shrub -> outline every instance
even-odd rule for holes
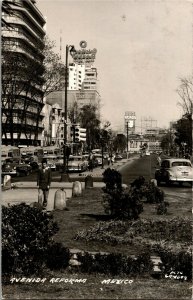
[[[112,216],[110,217],[121,219],[126,219],[130,220],[134,219],[138,219],[139,215],[143,210],[143,206],[137,193],[124,191],[121,192],[117,190],[113,190],[113,191],[107,193],[109,194],[104,194],[103,197],[103,204],[105,209],[105,213],[107,213]]]
[[[22,274],[26,275],[39,273],[45,263],[45,259],[51,238],[58,230],[57,224],[53,221],[51,216],[37,208],[32,208],[24,203],[8,207],[2,206],[2,274]]]
[[[116,189],[121,191],[122,189],[122,175],[117,170],[109,168],[107,168],[103,173],[103,181],[106,185],[106,190],[112,190]]]
[[[46,260],[46,264],[49,269],[54,270],[58,270],[66,268],[68,266],[70,258],[70,253],[69,249],[63,246],[62,243],[53,243],[51,244],[50,244],[47,251]]]
[[[115,170],[108,168],[103,174],[103,180],[106,184],[106,187],[103,188],[104,193],[103,196],[103,204],[105,211],[105,213],[110,214],[112,218],[125,219],[131,220],[134,219],[138,219],[139,215],[143,210],[143,206],[140,200],[140,194],[137,189],[133,188],[129,191],[122,189],[122,183],[121,174]]]
[[[100,273],[108,275],[120,275],[125,274],[134,276],[147,274],[151,274],[153,268],[153,264],[150,258],[149,253],[143,253],[136,257],[137,258],[128,257],[119,253],[115,253],[105,254],[99,253],[95,255],[88,253],[84,253],[86,255],[78,254],[78,259],[81,263],[79,268],[80,272],[92,274],[90,273]]]
[[[94,241],[103,242],[111,245],[122,244],[136,245],[144,243],[144,245],[149,245],[153,247],[159,243],[166,243],[173,248],[182,245],[182,244],[187,245],[191,243],[192,238],[191,225],[192,223],[190,219],[186,218],[181,218],[173,218],[169,220],[152,220],[138,219],[137,221],[115,220],[108,221],[104,222],[99,222],[92,226],[86,230],[79,231],[75,237],[76,240],[81,239],[87,241],[85,242]]]
[[[145,183],[144,184],[142,187],[142,192],[143,196],[146,200],[147,203],[163,203],[164,199],[164,193],[161,189],[156,186],[155,185],[152,181]]]
[[[174,253],[170,251],[165,250],[161,250],[159,254],[162,262],[160,264],[160,268],[162,272],[162,274],[170,276],[170,275],[177,276],[182,276],[182,279],[190,281],[192,278],[192,253],[187,252],[185,251],[181,251],[177,253]]]

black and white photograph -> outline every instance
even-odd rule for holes
[[[61,299],[114,299],[191,300],[193,291],[192,276],[192,194],[193,172],[192,138],[193,86],[193,0],[1,0],[1,295],[2,299],[35,299],[40,300]]]

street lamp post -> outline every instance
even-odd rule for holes
[[[76,52],[76,51],[73,45],[66,45],[66,50],[65,69],[65,94],[64,113],[64,137],[63,158],[63,162],[64,166],[63,167],[63,171],[61,175],[61,181],[69,181],[69,178],[67,172],[67,117],[68,99],[68,89],[67,91],[68,85],[68,54],[70,50],[70,53]]]
[[[101,138],[102,154],[102,164],[101,169],[105,168],[104,167],[104,138]]]
[[[126,133],[127,131],[127,160],[128,158],[128,141],[129,143],[128,138],[129,134],[128,133],[129,133],[128,126],[128,122],[125,124],[127,124]]]

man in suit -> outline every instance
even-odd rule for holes
[[[47,161],[48,160],[44,159],[42,161],[42,167],[38,170],[37,183],[37,184],[39,191],[41,190],[43,194],[43,207],[45,208],[47,205],[48,198],[50,185],[51,183],[51,170],[47,165]]]

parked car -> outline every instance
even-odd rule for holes
[[[155,178],[157,181],[158,186],[159,184],[163,182],[170,186],[171,183],[178,182],[181,186],[184,182],[188,182],[192,184],[193,180],[193,168],[190,160],[185,159],[181,158],[169,158],[167,159],[162,160],[161,164],[160,169],[157,169],[155,173]]]
[[[17,165],[16,166],[16,170],[18,174],[19,172],[19,176],[27,176],[32,172],[32,168],[29,164],[21,163]]]
[[[71,154],[68,160],[68,171],[71,172],[82,172],[87,170],[88,166],[88,164],[86,162],[85,158],[82,156],[71,156]]]
[[[20,176],[27,176],[31,173],[32,169],[32,168],[29,164],[21,163],[12,162],[6,161],[2,166],[2,175]]]
[[[58,160],[57,156],[53,155],[47,155],[49,156],[45,156],[43,157],[47,160],[47,164],[52,171],[56,171],[56,163]]]
[[[19,176],[19,174],[16,169],[16,165],[12,163],[3,162],[1,168],[1,175],[9,175],[14,177],[15,176]]]
[[[117,154],[116,153],[115,159],[116,161],[124,159],[123,158],[121,155]]]
[[[148,151],[146,151],[145,154],[145,156],[150,156],[151,153]]]
[[[97,162],[97,166],[101,166],[102,164],[102,155],[100,154],[96,154],[92,156],[94,157],[94,158]]]

